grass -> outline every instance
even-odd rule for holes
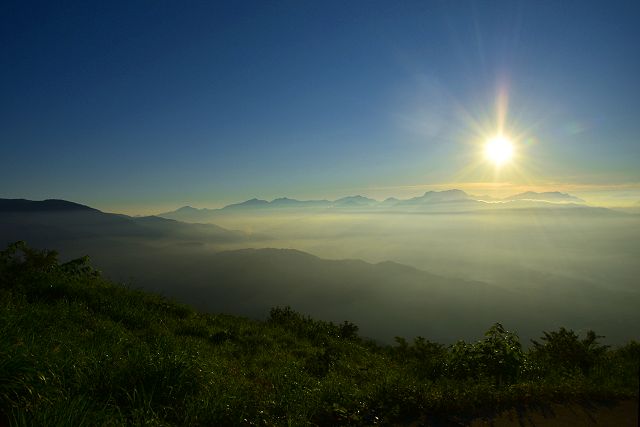
[[[395,346],[383,346],[357,336],[357,327],[348,322],[339,325],[313,320],[288,308],[275,308],[266,322],[219,314],[206,314],[162,297],[109,282],[92,269],[85,258],[60,265],[54,252],[39,252],[19,242],[0,253],[0,411],[11,425],[84,426],[139,425],[162,426],[185,425],[242,425],[253,426],[290,425],[366,425],[402,423],[426,417],[445,417],[523,404],[584,399],[619,399],[633,396],[638,390],[637,375],[640,346],[636,341],[614,350],[598,344],[595,333],[582,338],[564,329],[548,333],[528,351],[523,351],[517,336],[496,323],[479,342],[445,346],[419,338],[411,342],[398,338]]]

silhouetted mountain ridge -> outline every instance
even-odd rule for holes
[[[168,239],[208,241],[212,239],[216,242],[243,241],[247,239],[246,233],[230,230],[211,224],[192,224],[156,216],[132,217],[120,214],[108,213],[83,205],[62,200],[31,201],[24,199],[0,199],[0,235],[5,243],[15,240],[27,240],[35,243],[48,241],[82,239],[87,238],[100,239],[126,238],[148,240]]]
[[[349,196],[338,199],[334,201],[331,205],[335,207],[362,207],[373,206],[380,202],[373,199],[369,198],[359,195],[352,195],[354,196]]]
[[[581,213],[591,212],[599,214],[614,212],[604,208],[595,208],[588,205],[581,199],[568,193],[554,192],[525,192],[502,198],[496,198],[488,195],[478,196],[471,195],[460,189],[451,189],[440,191],[427,191],[423,195],[407,199],[401,199],[390,197],[382,201],[360,195],[352,195],[333,200],[300,200],[283,197],[269,201],[255,198],[239,203],[231,204],[219,209],[183,207],[175,211],[162,213],[158,216],[190,222],[207,222],[217,215],[229,212],[269,212],[282,209],[292,211],[300,210],[311,211],[315,209],[343,211],[392,212],[425,212],[452,213],[526,209],[553,210],[561,209],[567,214],[574,208],[582,208]]]
[[[24,199],[0,199],[0,212],[59,212],[82,211],[88,211],[99,212],[98,210],[85,205],[59,199],[48,199],[40,201],[35,201]]]

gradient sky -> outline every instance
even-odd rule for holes
[[[184,205],[216,206],[253,197],[331,198],[358,193],[377,197],[414,195],[429,189],[456,187],[478,192],[530,189],[558,189],[624,204],[640,202],[640,2],[576,1],[313,2],[309,1],[205,2],[130,1],[80,2],[2,2],[0,9],[0,121],[0,197],[64,198],[107,210],[133,213],[157,211]],[[480,143],[497,129],[499,102],[506,106],[505,132],[516,138],[518,161],[500,171],[482,162]]]

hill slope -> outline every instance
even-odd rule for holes
[[[119,214],[105,213],[90,207],[62,200],[33,201],[21,199],[0,199],[0,237],[3,245],[10,241],[23,240],[47,244],[76,239],[104,239],[123,238],[149,241],[167,239],[186,241],[238,242],[249,240],[245,233],[225,229],[212,224],[189,224],[155,216],[133,217]]]
[[[99,212],[98,210],[77,203],[56,199],[49,199],[41,201],[33,201],[25,199],[0,199],[0,212],[30,213],[39,212],[61,212],[86,211]]]
[[[400,339],[395,347],[381,346],[357,337],[357,327],[347,321],[339,325],[312,320],[288,309],[273,309],[266,323],[217,314],[204,314],[149,293],[127,289],[104,280],[82,259],[59,265],[54,253],[35,251],[19,243],[0,253],[0,412],[11,425],[251,425],[359,425],[386,424],[419,420],[426,424],[451,422],[486,408],[499,409],[525,402],[537,404],[557,400],[631,397],[637,388],[635,369],[640,347],[636,342],[613,351],[599,345],[594,333],[581,340],[572,331],[547,332],[540,343],[524,354],[517,337],[496,323],[481,341],[444,346],[417,338],[412,344]]]

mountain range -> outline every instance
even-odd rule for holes
[[[348,196],[334,200],[299,200],[283,197],[269,201],[255,198],[239,203],[231,204],[218,209],[200,208],[185,206],[173,211],[157,214],[161,217],[188,222],[207,222],[220,215],[277,212],[285,211],[290,212],[347,212],[351,211],[362,212],[406,213],[423,212],[452,213],[523,209],[565,210],[578,209],[580,213],[612,214],[614,212],[607,209],[589,206],[582,199],[566,193],[556,192],[526,192],[499,199],[488,196],[475,196],[458,189],[441,191],[427,191],[423,195],[407,199],[399,199],[391,197],[381,201],[359,195]]]

